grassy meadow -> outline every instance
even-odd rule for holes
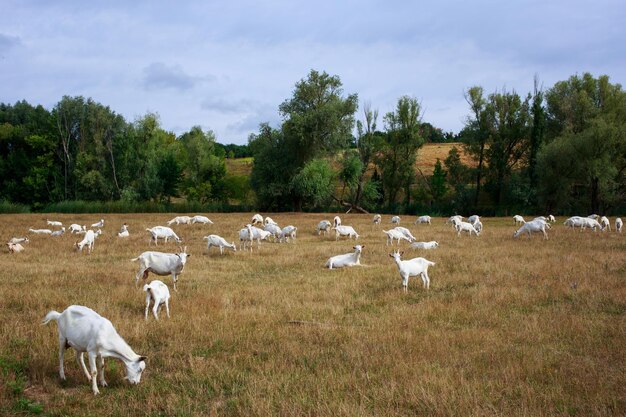
[[[139,265],[129,260],[149,248],[146,227],[163,224],[174,215],[161,214],[69,215],[16,214],[0,216],[1,238],[27,235],[28,227],[45,227],[46,218],[89,225],[104,217],[104,234],[97,239],[93,253],[76,253],[71,246],[78,239],[69,233],[58,238],[31,235],[25,253],[10,255],[4,247],[0,259],[0,415],[101,416],[309,415],[382,416],[483,416],[626,415],[626,234],[571,231],[558,219],[545,242],[540,236],[511,238],[516,229],[511,218],[483,218],[484,230],[480,237],[457,236],[444,219],[434,218],[432,226],[411,224],[415,217],[403,217],[402,225],[409,227],[418,240],[438,240],[441,247],[427,252],[405,248],[405,259],[422,256],[437,263],[429,271],[431,286],[428,292],[412,278],[407,295],[402,292],[401,280],[381,230],[390,228],[389,216],[383,216],[383,225],[372,225],[370,215],[341,215],[344,224],[354,226],[361,238],[363,266],[329,271],[322,266],[331,255],[350,252],[354,242],[315,235],[315,224],[335,214],[271,214],[278,224],[299,226],[296,244],[264,243],[252,252],[207,251],[203,236],[214,233],[235,241],[239,229],[250,220],[251,213],[208,214],[215,224],[172,226],[185,241],[191,255],[174,294],[171,277],[159,277],[172,291],[170,320],[161,309],[159,321],[143,319],[145,294],[133,281]],[[106,361],[107,386],[95,397],[69,349],[65,357],[66,382],[58,378],[57,323],[39,324],[49,310],[61,311],[71,304],[86,305],[112,321],[118,332],[137,353],[148,357],[141,384],[131,387],[124,379],[124,363],[111,358]],[[128,222],[131,238],[116,238],[121,223]],[[157,250],[176,252],[176,244],[159,244]]]

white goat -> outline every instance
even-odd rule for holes
[[[172,275],[174,286],[174,290],[177,291],[176,286],[178,275],[182,273],[187,260],[191,255],[186,253],[186,246],[181,253],[166,253],[151,251],[144,252],[136,258],[131,259],[132,262],[139,260],[140,262],[140,268],[135,278],[135,285],[138,282],[140,277],[147,279],[149,272],[162,276]]]
[[[341,218],[339,216],[335,216],[333,220],[333,227],[335,228],[341,225]]]
[[[272,224],[277,225],[277,224],[273,219],[272,220],[269,216],[265,218],[263,224],[264,222],[264,225]]]
[[[224,248],[229,248],[236,252],[236,246],[233,242],[229,243],[222,237],[218,235],[212,235],[203,237],[203,240],[207,240],[207,249],[209,249],[213,246],[219,247],[221,255],[224,253]]]
[[[455,226],[457,222],[461,222],[463,221],[463,217],[459,215],[455,215],[450,217],[446,220],[445,224],[449,224],[452,223],[454,227]]]
[[[178,224],[176,225],[185,224],[190,224],[191,222],[191,218],[192,217],[184,215],[186,216],[177,216],[167,222],[168,226],[170,226],[173,224]]]
[[[394,224],[399,224],[401,220],[399,216],[393,216],[391,219],[391,223]]]
[[[615,228],[617,232],[622,233],[623,226],[623,222],[621,218],[617,217],[615,221]]]
[[[548,220],[548,222],[553,223],[557,222],[556,221],[555,217],[553,217],[555,216],[551,214],[547,216]]]
[[[264,221],[263,217],[259,214],[258,213],[254,215],[251,220],[251,225],[254,225],[258,223],[263,225]]]
[[[19,243],[14,243],[8,242],[7,245],[10,253],[19,253],[24,251],[26,249]]]
[[[163,238],[166,244],[169,238],[173,238],[178,244],[182,243],[182,239],[180,239],[174,231],[170,227],[160,226],[156,226],[154,227],[145,229],[151,234],[151,239],[149,243],[150,245],[153,241],[155,244],[155,246],[158,245],[158,239]]]
[[[479,236],[480,232],[478,232],[474,226],[471,223],[460,221],[461,222],[455,221],[455,228],[457,232],[457,237],[459,237],[462,231],[468,232],[469,236],[471,236],[473,232],[474,233],[478,236]]]
[[[432,220],[431,216],[425,215],[417,218],[414,224],[421,224],[426,223],[430,225]]]
[[[373,224],[380,224],[382,220],[382,218],[380,214],[375,214],[373,218]]]
[[[602,230],[602,231],[606,231],[607,227],[609,232],[610,231],[611,231],[610,221],[609,220],[606,216],[602,216],[599,223],[601,224]]]
[[[62,222],[58,221],[53,221],[47,220],[47,225],[52,226],[63,226]]]
[[[143,290],[146,294],[146,298],[145,319],[148,320],[148,312],[151,301],[153,302],[153,314],[156,320],[158,320],[158,310],[161,305],[165,305],[167,317],[170,318],[169,304],[170,294],[169,290],[166,284],[159,280],[153,280],[152,282],[144,285]]]
[[[528,234],[529,238],[531,237],[531,233],[535,232],[536,233],[540,232],[543,233],[544,239],[548,240],[548,236],[546,232],[546,228],[550,228],[549,224],[541,219],[530,221],[523,224],[513,235],[514,239],[524,233]]]
[[[52,234],[52,230],[48,229],[34,229],[30,228],[29,231],[30,233],[39,234]]]
[[[329,258],[325,264],[325,267],[331,269],[335,268],[348,267],[360,265],[360,258],[363,248],[365,248],[365,245],[357,245],[352,248],[356,251],[350,253],[334,256]]]
[[[267,223],[269,224],[265,224],[264,229],[262,229],[272,234],[275,240],[279,240],[283,238],[282,230],[277,224],[273,223]]]
[[[580,227],[582,228],[584,224],[583,217],[577,216],[572,216],[564,221],[564,225],[571,228]]]
[[[419,257],[404,261],[400,259],[404,252],[395,251],[389,255],[395,261],[402,279],[403,288],[405,293],[408,291],[408,282],[410,277],[420,276],[423,282],[423,286],[427,289],[429,289],[430,281],[428,274],[428,268],[435,265],[435,263],[427,260],[425,258]]]
[[[84,225],[73,224],[69,226],[69,231],[72,233],[86,232],[86,226]]]
[[[213,222],[208,218],[209,217],[198,215],[191,217],[191,224],[199,223],[204,224],[213,224]]]
[[[65,232],[65,227],[60,228],[62,229],[52,232],[50,236],[55,237],[63,235]]]
[[[281,232],[281,239],[282,239],[286,240],[284,241],[288,243],[290,238],[294,240],[296,239],[297,231],[297,227],[291,225],[287,225],[289,226],[284,227]]]
[[[473,215],[468,218],[468,222],[474,225],[478,222],[480,221],[480,216],[476,215]]]
[[[96,235],[92,230],[88,230],[85,234],[84,239],[79,242],[75,242],[75,247],[77,250],[82,252],[82,249],[86,246],[88,247],[89,253],[91,253],[93,249],[95,241]]]
[[[589,218],[584,218],[582,219],[582,223],[581,230],[583,230],[588,227],[594,230],[594,232],[602,229],[602,227],[598,221],[594,219],[587,217]]]
[[[600,216],[596,214],[592,214],[586,217],[592,219],[594,220],[597,220]]]
[[[512,217],[514,218],[515,225],[521,224],[524,224],[525,222],[524,218],[520,215],[516,215]]]
[[[411,234],[410,230],[404,227],[400,226],[396,226],[394,229],[400,232],[409,239],[409,243],[410,242],[416,241],[416,238]]]
[[[23,237],[17,238],[18,237],[13,237],[7,242],[10,243],[14,244],[23,243],[29,243],[29,239],[27,237]]]
[[[438,242],[434,241],[429,241],[431,242],[415,242],[410,245],[411,248],[418,249],[435,249],[439,246]]]
[[[252,229],[253,226],[251,224],[247,224],[244,228],[239,231],[240,249],[242,249],[242,244],[244,252],[246,250],[246,246],[249,245],[250,249],[251,252],[252,250],[252,244],[254,240],[254,233]]]
[[[127,237],[129,237],[129,231],[126,223],[124,223],[121,227],[119,234],[118,232],[118,237],[122,238]]]
[[[126,379],[132,384],[140,383],[142,373],[146,366],[145,361],[146,357],[136,354],[117,332],[110,321],[89,308],[82,306],[72,305],[61,313],[50,311],[43,320],[43,325],[53,320],[57,321],[59,340],[59,375],[62,380],[66,379],[64,371],[64,350],[71,346],[76,350],[77,360],[87,378],[92,384],[92,390],[94,394],[99,394],[96,379],[99,371],[100,375],[99,380],[101,386],[107,386],[104,375],[104,358],[113,357],[122,360],[126,367]],[[85,351],[89,356],[90,373],[85,365],[84,356]]]
[[[104,219],[102,219],[96,223],[92,224],[91,227],[94,228],[100,228],[104,227],[104,223],[105,223]]]
[[[327,220],[323,220],[318,223],[316,230],[317,231],[317,235],[319,235],[323,232],[325,236],[330,230],[332,224]]]
[[[397,243],[399,244],[401,239],[402,240],[406,240],[407,242],[411,242],[411,240],[400,231],[395,229],[392,229],[388,230],[383,230],[383,234],[384,232],[387,236],[386,245],[392,244],[393,246],[394,240],[395,239],[397,239]]]
[[[478,233],[481,233],[483,229],[483,225],[481,221],[479,220],[478,220],[474,223],[474,227]]]
[[[357,240],[359,236],[352,226],[344,226],[340,225],[331,228],[335,230],[336,234],[336,240],[338,240],[340,236],[346,236],[350,239],[354,236]]]

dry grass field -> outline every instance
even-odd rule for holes
[[[23,415],[40,412],[52,416],[203,416],[208,415],[483,416],[626,415],[626,234],[567,231],[560,218],[545,242],[540,237],[512,239],[513,219],[484,219],[485,230],[479,238],[457,237],[440,217],[431,225],[413,225],[405,215],[403,222],[419,240],[438,240],[440,248],[429,252],[406,249],[405,258],[423,256],[432,261],[430,291],[411,279],[408,294],[402,292],[400,278],[381,229],[390,227],[387,215],[380,226],[371,225],[371,215],[342,215],[343,223],[353,225],[361,235],[363,266],[330,271],[322,268],[328,256],[349,252],[355,242],[314,235],[314,226],[323,218],[332,220],[333,214],[272,214],[280,225],[292,224],[300,227],[296,244],[263,243],[259,251],[220,254],[215,248],[208,255],[202,237],[213,232],[233,240],[252,214],[208,214],[215,224],[174,226],[192,254],[171,301],[171,320],[161,310],[160,321],[143,319],[145,293],[133,284],[138,265],[129,260],[148,248],[147,227],[166,222],[168,214],[105,215],[105,233],[97,239],[93,254],[77,253],[71,248],[76,238],[68,234],[58,238],[33,235],[25,253],[10,255],[4,248],[0,258],[0,415]],[[134,350],[148,357],[141,384],[131,387],[124,379],[124,364],[114,359],[106,359],[107,386],[95,397],[69,350],[65,358],[67,382],[58,380],[57,324],[40,325],[49,309],[61,311],[71,304],[87,305],[111,321]],[[46,215],[4,215],[0,217],[0,235],[4,239],[25,234],[30,226],[44,227]],[[92,224],[100,215],[48,215],[66,223]],[[115,237],[122,222],[128,222],[131,235],[126,241]],[[159,245],[159,250],[176,251],[175,244]],[[171,287],[171,277],[159,278]]]

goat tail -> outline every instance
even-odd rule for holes
[[[58,312],[53,310],[46,315],[42,322],[42,325],[44,325],[48,324],[51,320],[57,321],[61,314],[61,313]]]
[[[434,262],[429,261],[429,265],[431,266],[435,266],[437,264]]]
[[[134,262],[140,259],[140,257],[136,257],[138,258],[134,258],[129,261]]]

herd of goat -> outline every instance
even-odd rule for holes
[[[59,337],[59,376],[64,380],[64,349],[73,346],[77,355],[77,362],[92,385],[93,394],[99,394],[97,378],[101,386],[106,386],[103,366],[105,357],[114,357],[123,361],[126,367],[126,379],[133,384],[139,383],[145,366],[145,357],[136,354],[117,332],[110,321],[87,307],[72,305],[62,312],[51,311],[45,316],[43,324],[57,320]],[[262,240],[272,239],[277,242],[296,241],[297,227],[290,225],[282,228],[270,218],[255,214],[247,225],[239,231],[239,249],[252,251],[255,240],[258,248]],[[141,279],[146,280],[150,272],[159,276],[172,275],[175,292],[178,275],[182,273],[189,255],[185,247],[178,253],[168,253],[153,251],[145,251],[132,260],[141,263],[135,278],[136,285]],[[403,291],[408,292],[408,282],[411,277],[420,277],[424,288],[429,289],[430,281],[427,270],[436,263],[420,257],[402,261],[403,251],[395,250],[388,255],[395,261],[402,280]],[[158,245],[158,240],[162,238],[166,242],[171,239],[179,245],[183,242],[170,226],[174,224],[214,224],[205,216],[178,216],[167,222],[168,226],[156,226],[145,230],[150,233],[150,244]],[[151,304],[154,317],[158,320],[158,310],[164,304],[168,318],[170,317],[169,305],[170,293],[166,284],[158,280],[154,280],[142,287],[146,294],[145,319],[147,320]],[[412,249],[436,249],[439,245],[438,241],[418,242],[409,229],[398,225],[402,222],[399,216],[393,216],[390,223],[397,226],[388,230],[381,230],[387,236],[386,245],[407,241]],[[105,222],[103,218],[88,229],[85,225],[71,224],[68,228],[71,234],[85,235],[73,245],[78,252],[86,248],[90,254],[94,247],[95,241],[101,233]],[[513,236],[517,237],[523,234],[542,233],[544,240],[548,238],[547,231],[556,220],[553,215],[537,217],[527,223],[522,216],[517,215],[512,218],[519,227]],[[609,219],[604,216],[591,215],[586,217],[575,216],[567,219],[563,224],[572,228],[612,231]],[[334,229],[336,241],[342,237],[358,239],[359,235],[352,226],[342,225],[340,216],[336,216],[333,221],[323,220],[318,223],[316,230],[317,235],[325,235]],[[466,222],[462,216],[454,215],[445,222],[453,226],[458,236],[463,232],[478,237],[484,228],[479,215],[470,216]],[[327,260],[324,266],[331,269],[360,265],[360,257],[365,244],[353,246],[353,252],[333,256]],[[237,250],[235,242],[229,242],[219,235],[212,234],[202,238],[208,242],[206,248],[217,247],[223,255],[224,249]],[[47,226],[61,228],[54,231],[50,229],[29,229],[29,233],[56,236],[64,234],[66,229],[61,222],[47,220]],[[6,244],[12,254],[25,251],[23,244],[30,242],[27,237],[14,237]],[[120,239],[130,237],[128,226],[125,222],[117,235]],[[419,216],[414,224],[432,224],[431,216]],[[620,217],[614,223],[616,232],[622,232],[623,223]],[[376,213],[373,219],[373,224],[380,225],[383,217]],[[88,355],[89,371],[85,365],[84,353]]]

